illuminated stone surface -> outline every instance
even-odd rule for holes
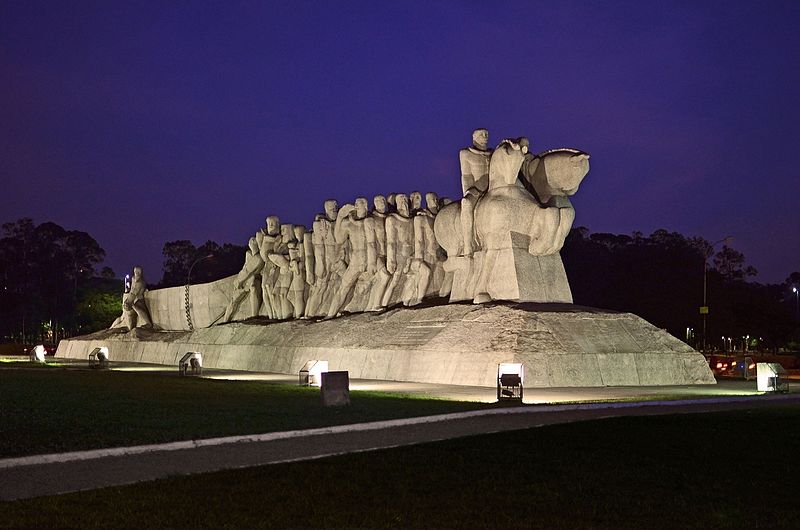
[[[186,351],[201,351],[205,367],[297,374],[309,359],[328,360],[331,370],[347,370],[352,378],[483,386],[494,386],[499,362],[520,362],[525,365],[526,387],[714,384],[713,378],[703,357],[690,347],[635,315],[605,311],[566,304],[531,304],[495,303],[482,305],[450,304],[412,309],[399,308],[378,314],[363,313],[326,321],[293,320],[262,325],[233,324],[181,332],[137,331],[123,334],[109,330],[76,339],[61,340],[57,355],[84,360],[93,347],[108,346],[112,360],[174,365]]]
[[[129,330],[140,327],[152,326],[152,320],[146,299],[147,288],[141,267],[136,266],[133,270],[133,275],[130,286],[129,292],[125,293],[123,297],[123,314],[115,320],[111,327],[114,328],[121,327]]]
[[[426,299],[448,297],[450,302],[466,300],[481,303],[494,300],[572,303],[572,297],[559,252],[575,217],[568,196],[574,194],[589,169],[588,155],[573,149],[556,149],[532,156],[527,139],[503,140],[494,151],[488,148],[488,131],[482,128],[473,132],[473,145],[459,151],[463,197],[460,201],[440,200],[434,192],[426,193],[424,210],[421,192],[388,194],[392,201],[376,195],[371,213],[367,199],[359,198],[340,209],[337,200],[327,199],[308,233],[303,225],[280,224],[278,217],[271,214],[249,242],[245,262],[238,275],[204,286],[193,286],[186,290],[166,289],[145,294],[144,282],[135,278],[132,292],[126,295],[126,313],[112,327],[152,325],[157,329],[174,330],[205,327],[260,316],[273,320],[305,318],[333,318],[345,313],[376,311],[397,305],[414,306]]]
[[[82,359],[95,345],[108,345],[115,360],[174,365],[185,351],[200,351],[207,367],[295,374],[311,359],[329,360],[331,370],[346,370],[355,378],[483,386],[494,386],[499,362],[523,362],[528,387],[701,384],[715,382],[701,354],[636,316],[575,306],[559,252],[576,216],[568,197],[575,193],[589,169],[588,154],[572,149],[555,149],[532,155],[527,138],[504,140],[493,150],[488,148],[488,132],[482,128],[473,132],[473,144],[459,152],[463,198],[452,202],[427,192],[424,210],[420,191],[374,196],[372,212],[365,197],[340,207],[335,199],[326,200],[309,233],[302,225],[283,225],[272,215],[250,240],[245,262],[239,275],[188,288],[180,287],[144,292],[142,281],[127,314],[140,322],[152,322],[155,328],[121,334],[117,329],[61,342],[57,354]],[[395,308],[399,306],[419,306],[414,310]],[[142,306],[150,315],[138,315]],[[512,301],[481,306],[491,301]]]

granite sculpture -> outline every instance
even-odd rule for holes
[[[222,307],[210,298],[202,310],[216,325],[261,316],[271,320],[335,318],[341,314],[383,310],[396,305],[415,306],[427,299],[481,303],[496,299],[523,302],[572,302],[559,251],[575,217],[569,197],[575,193],[589,169],[587,153],[572,149],[555,149],[532,155],[528,138],[505,139],[494,149],[489,147],[489,132],[484,128],[472,132],[472,144],[459,151],[462,192],[460,200],[441,198],[432,191],[393,192],[373,197],[372,204],[363,196],[340,208],[337,199],[324,200],[323,211],[315,217],[309,231],[303,224],[284,224],[273,214],[249,241],[243,269],[221,288],[229,293]],[[129,293],[125,314],[129,327],[151,323],[143,299]],[[143,284],[135,282],[137,293]]]
[[[570,201],[589,169],[589,155],[576,149],[552,149],[533,154],[528,138],[506,139],[491,150],[487,129],[475,129],[470,146],[459,151],[462,196],[454,201],[430,191],[392,192],[368,200],[362,196],[341,207],[335,199],[328,199],[308,230],[304,224],[283,224],[272,214],[250,239],[243,267],[237,275],[192,287],[191,305],[188,301],[188,286],[147,291],[140,268],[135,269],[131,291],[125,294],[123,314],[113,326],[153,328],[122,335],[117,328],[61,341],[57,355],[84,359],[88,348],[110,348],[115,359],[173,365],[188,351],[202,351],[209,367],[296,374],[311,359],[325,359],[332,370],[348,370],[350,377],[445,384],[495,386],[498,363],[523,363],[528,387],[714,384],[714,378],[701,354],[635,315],[574,305],[559,253],[576,215]],[[187,324],[190,311],[194,329]]]
[[[240,304],[245,298],[249,298],[249,317],[257,316],[260,310],[262,299],[261,272],[264,266],[264,261],[261,257],[257,237],[253,236],[249,239],[244,265],[234,281],[231,300],[222,318],[221,323],[230,322],[233,315],[239,308]]]
[[[122,304],[123,308],[122,315],[115,320],[111,327],[114,328],[122,327],[131,330],[140,327],[147,327],[152,326],[152,321],[147,306],[145,295],[147,288],[141,267],[137,266],[133,268],[133,275],[129,291],[124,295]]]

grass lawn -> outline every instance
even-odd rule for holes
[[[0,504],[0,525],[8,527],[73,527],[77,528],[154,527],[188,528],[329,527],[395,528],[399,527],[498,528],[799,528],[800,467],[796,461],[800,440],[800,406],[707,414],[616,418],[481,436],[311,461],[168,479],[143,484]]]
[[[25,455],[213,437],[308,428],[469,410],[494,406],[487,404],[415,398],[369,392],[351,392],[351,407],[326,408],[321,405],[319,389],[254,381],[227,381],[142,373],[61,369],[43,367],[0,369],[0,458]]]

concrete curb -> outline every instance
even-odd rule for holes
[[[26,466],[88,460],[110,457],[126,456],[166,451],[174,451],[230,444],[259,442],[351,432],[379,430],[395,427],[448,421],[493,415],[514,414],[547,413],[582,410],[609,410],[652,407],[659,406],[680,406],[704,404],[736,403],[754,401],[800,401],[800,395],[765,395],[659,401],[553,405],[539,405],[482,410],[409,418],[343,425],[327,427],[247,435],[232,436],[154,444],[60,453],[55,453],[12,458],[0,459],[0,470]]]

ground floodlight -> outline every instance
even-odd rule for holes
[[[107,347],[95,347],[89,355],[89,363],[90,367],[95,368],[107,368],[109,359],[109,351]]]
[[[202,375],[202,354],[199,352],[193,352],[189,351],[179,360],[179,373],[186,376],[190,368],[193,375]]]
[[[498,400],[505,400],[522,401],[523,396],[524,368],[522,363],[498,363],[497,396]]]
[[[788,392],[788,383],[786,377],[786,372],[779,363],[757,363],[756,367],[757,379],[757,388],[759,392]]]
[[[35,362],[44,363],[45,361],[46,350],[44,346],[40,344],[36,346],[31,350],[30,355],[30,361]]]
[[[321,387],[321,374],[329,371],[329,363],[325,360],[309,360],[300,371],[299,381],[301,385]]]

